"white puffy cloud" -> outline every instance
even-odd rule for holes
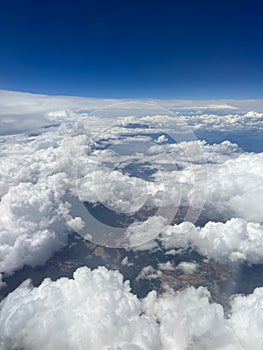
[[[184,168],[177,170],[171,169],[170,171],[164,170],[152,176],[157,184],[163,182],[168,190],[162,205],[182,205],[200,208],[200,210],[204,207],[207,216],[214,220],[219,218],[225,220],[234,217],[239,217],[249,221],[262,222],[262,216],[261,209],[263,206],[263,153],[241,153],[236,146],[227,142],[217,145],[207,146],[198,142],[203,151],[194,151],[193,143],[186,143],[186,146],[180,144],[173,146],[168,145],[168,150],[173,149],[175,159],[179,159],[178,164]]]
[[[173,263],[169,261],[168,261],[164,263],[159,263],[158,266],[160,270],[173,271],[175,270],[175,267]]]
[[[162,345],[162,349],[168,350],[205,349],[218,349],[217,344],[221,346],[227,343],[227,339],[221,339],[222,336],[229,338],[228,343],[231,339],[228,333],[222,307],[220,304],[209,303],[209,299],[210,295],[206,288],[201,287],[197,289],[191,287],[182,292],[176,293],[170,290],[159,298],[155,292],[150,292],[143,302],[146,313],[156,319],[160,324],[160,334]],[[207,346],[209,343],[210,347]]]
[[[157,138],[156,142],[159,143],[164,143],[168,141],[168,139],[165,135],[161,135]]]
[[[77,350],[85,349],[96,350],[108,349],[147,350],[247,350],[261,350],[263,345],[262,324],[263,288],[258,288],[251,294],[247,296],[236,295],[232,300],[229,315],[225,316],[222,306],[210,301],[210,294],[206,288],[202,287],[197,288],[189,287],[179,292],[174,292],[170,289],[158,296],[155,291],[150,292],[147,297],[141,300],[131,293],[128,282],[123,282],[122,276],[119,272],[110,271],[103,267],[93,270],[83,267],[75,271],[73,279],[64,278],[54,281],[47,279],[38,287],[32,287],[29,281],[25,282],[0,303],[0,345],[3,350],[19,348],[30,350],[40,349]]]
[[[207,198],[208,206],[212,206],[210,210],[214,210],[222,214],[225,218],[240,217],[251,221],[262,222],[262,216],[261,209],[263,206],[263,153],[255,154],[251,153],[242,154],[235,159],[229,159],[220,166],[208,166],[207,191]]]
[[[126,231],[125,234],[131,246],[135,249],[144,249],[145,247],[144,243],[148,243],[154,245],[151,247],[155,247],[155,243],[151,241],[153,241],[162,231],[166,227],[167,220],[161,216],[153,216],[142,222],[135,222],[130,225],[129,226]]]
[[[228,317],[224,316],[222,305],[210,302],[210,294],[206,288],[200,287],[197,289],[190,287],[183,291],[175,293],[170,290],[159,298],[155,292],[151,292],[143,302],[147,315],[154,315],[160,324],[160,334],[162,345],[162,349],[169,350],[208,350],[212,349],[229,350],[248,350],[252,348],[256,350],[260,350],[263,345],[262,327],[263,315],[261,311],[263,300],[263,288],[258,288],[251,294],[247,296],[235,296],[231,303],[231,310]]]
[[[177,125],[177,129],[198,131],[200,130],[211,131],[225,131],[250,130],[262,130],[263,126],[262,100],[258,100],[258,105],[255,100],[250,106],[250,108],[241,108],[233,113],[233,109],[225,110],[223,114],[218,114],[220,108],[212,108],[209,110],[208,108],[198,109],[193,108],[193,106],[189,106],[189,109],[172,108],[172,110],[160,111],[156,115],[148,114],[140,118],[136,117],[126,117],[121,119],[123,124],[127,124],[137,122],[153,125],[167,131],[173,126]]]
[[[263,288],[256,288],[253,293],[246,296],[240,295],[235,296],[232,301],[231,305],[232,309],[231,308],[230,326],[234,333],[236,341],[239,345],[241,349],[252,349],[259,350],[263,348],[262,321],[263,323]]]
[[[10,273],[26,264],[33,266],[44,263],[54,252],[66,244],[67,240],[68,229],[65,224],[65,220],[61,214],[53,192],[45,185],[26,183],[22,183],[18,185],[10,188],[8,193],[1,198],[0,207],[0,271]]]
[[[210,114],[195,115],[195,116],[191,115],[182,117],[182,118],[187,125],[191,125],[196,130],[201,129],[212,130],[229,131],[249,129],[262,129],[263,125],[263,113],[258,113],[251,111],[244,114],[243,113],[237,114],[229,114],[221,116],[217,115],[216,113]]]
[[[126,256],[126,258],[125,256],[121,262],[122,265],[125,266],[129,267],[134,265],[134,263],[130,262],[129,261],[128,256]]]
[[[191,165],[195,164],[204,163],[216,163],[221,164],[230,159],[234,159],[238,157],[242,152],[242,151],[237,144],[234,144],[228,141],[225,141],[219,144],[208,144],[206,141],[195,140],[191,141],[184,141],[177,143],[168,144],[162,145],[154,145],[150,147],[147,151],[146,157],[148,156],[149,161],[158,163],[160,160],[160,164],[164,164],[163,159],[171,163],[178,164],[184,168]]]
[[[92,170],[88,173],[88,168],[82,169],[85,171],[86,175],[79,180],[79,196],[82,201],[88,201],[92,203],[100,202],[112,210],[122,212],[130,213],[135,212],[143,206],[151,192],[150,186],[147,186],[147,182],[139,178],[134,177],[122,174],[120,171],[112,170],[109,168],[99,168],[95,170],[92,166]],[[153,194],[158,190],[153,188]],[[108,178],[108,182],[104,180]]]
[[[38,288],[32,288],[27,282],[12,293],[1,303],[0,320],[0,349],[20,348],[24,347],[28,350],[51,350],[55,349],[62,350],[87,350],[115,349],[140,350],[151,349],[159,350],[161,345],[159,340],[157,324],[147,316],[142,314],[142,308],[139,300],[130,291],[129,282],[123,282],[122,275],[117,272],[109,271],[102,267],[92,271],[85,267],[77,270],[74,274],[74,279],[62,278],[53,282],[47,278]]]
[[[181,264],[180,262],[176,268],[176,269],[181,271],[182,273],[187,274],[192,274],[197,272],[198,268],[198,264],[193,262],[182,261]]]
[[[247,261],[254,264],[261,263],[263,262],[263,228],[261,224],[246,221],[239,218],[233,218],[225,223],[217,222],[208,222],[203,228],[195,227],[191,222],[185,222],[179,225],[169,226],[164,230],[161,236],[162,245],[167,249],[175,248],[192,248],[204,256],[224,263],[228,261],[231,262],[240,262]]]
[[[143,267],[142,269],[138,275],[137,274],[136,280],[138,281],[142,279],[149,279],[147,280],[155,279],[162,276],[162,272],[159,270],[157,270],[150,265]]]

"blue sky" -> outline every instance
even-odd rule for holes
[[[263,98],[263,23],[262,19],[263,2],[258,0],[246,1],[199,1],[195,0],[153,1],[144,0],[108,1],[47,1],[14,1],[1,2],[0,23],[0,41],[1,45],[0,64],[0,88],[38,93],[76,95],[95,97],[132,98],[182,98],[186,99],[211,98]]]

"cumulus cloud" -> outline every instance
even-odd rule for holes
[[[172,350],[176,349],[180,350],[191,349],[216,349],[218,343],[223,346],[225,341],[221,339],[222,335],[229,338],[223,314],[223,309],[221,305],[210,303],[209,300],[210,295],[207,289],[201,287],[197,289],[191,287],[180,293],[175,293],[170,290],[159,298],[155,292],[150,293],[143,302],[147,314],[157,319],[160,323],[160,335],[163,349]],[[210,348],[206,345],[210,344]]]
[[[138,249],[144,249],[146,245],[142,245],[144,243],[149,242],[149,244],[153,244],[153,248],[155,246],[154,242],[151,243],[159,234],[163,230],[166,225],[167,221],[164,217],[160,216],[152,216],[154,217],[149,217],[146,221],[140,222],[135,222],[130,225],[129,226],[126,231],[126,236],[129,241],[131,246],[134,247],[138,246]],[[143,246],[141,248],[140,245],[141,245]]]
[[[140,118],[140,123],[143,123],[153,125],[162,129],[175,125],[175,118],[176,120],[176,126],[185,130],[190,128],[195,131],[205,130],[206,131],[225,131],[248,130],[262,130],[263,126],[263,113],[257,112],[255,110],[247,109],[237,110],[233,114],[233,110],[227,109],[223,114],[218,114],[219,108],[210,108],[196,109],[191,107],[188,109],[178,109],[174,112],[176,116],[167,114],[167,111],[161,114],[151,115],[146,115]],[[122,119],[123,124],[135,122],[135,117],[127,117]],[[263,111],[262,101],[259,101],[259,110]],[[252,104],[250,108],[256,108],[256,103]]]
[[[230,159],[238,157],[242,152],[242,151],[237,144],[234,144],[228,141],[225,141],[219,144],[209,144],[205,141],[197,140],[191,141],[184,141],[177,143],[161,145],[155,145],[150,147],[147,151],[146,157],[150,155],[152,157],[148,159],[158,163],[158,161],[162,159],[164,155],[169,155],[169,158],[166,156],[165,160],[173,161],[176,163],[178,162],[184,168],[192,164],[207,163],[216,163],[221,164]],[[158,155],[162,156],[159,159]],[[164,164],[163,162],[160,164]]]
[[[161,135],[157,138],[156,142],[159,143],[164,143],[168,141],[168,139],[165,135]]]
[[[151,192],[151,189],[144,180],[135,177],[122,174],[120,171],[113,171],[109,168],[98,168],[98,169],[87,174],[79,180],[79,186],[80,199],[83,201],[88,201],[92,203],[100,202],[112,210],[120,212],[135,212],[143,206]],[[153,194],[158,190],[153,188]],[[109,179],[109,181],[105,181],[105,177]],[[88,168],[85,168],[85,172],[87,172]]]
[[[158,266],[160,270],[172,271],[175,270],[175,267],[173,263],[169,261],[168,261],[164,263],[159,263]]]
[[[146,279],[148,280],[155,279],[162,276],[162,272],[160,270],[156,270],[155,268],[150,265],[148,265],[143,268],[137,276],[136,279],[138,281],[142,279]]]
[[[51,350],[56,349],[80,350],[84,349],[97,350],[102,349],[153,350],[209,350],[213,349],[228,350],[251,350],[261,350],[263,345],[262,327],[263,317],[261,310],[263,305],[263,288],[258,288],[251,294],[247,296],[236,295],[232,300],[229,314],[226,318],[222,305],[211,302],[209,291],[203,287],[196,288],[189,287],[179,293],[168,289],[159,297],[155,291],[150,292],[147,297],[141,300],[131,293],[128,281],[123,283],[123,278],[119,272],[110,271],[103,267],[93,270],[84,267],[75,271],[73,279],[64,278],[54,281],[47,279],[38,287],[33,287],[29,281],[25,282],[5,299],[0,303],[0,345],[3,350],[18,348]]]
[[[184,261],[180,263],[179,263],[176,269],[180,270],[182,273],[187,274],[192,274],[197,272],[198,268],[198,264],[193,262],[190,262]]]
[[[258,154],[248,153],[246,154],[242,154],[235,159],[231,159],[224,162],[221,166],[209,167],[209,174],[207,184],[207,198],[208,204],[216,211],[221,213],[225,218],[229,218],[237,216],[251,221],[262,222],[262,215],[260,210],[263,206],[263,153]]]
[[[7,194],[1,198],[0,207],[0,271],[10,273],[26,264],[33,266],[44,263],[54,252],[62,247],[66,244],[68,231],[65,224],[64,219],[59,210],[58,205],[54,197],[54,193],[45,185],[26,183],[22,183],[14,187],[11,187]]]
[[[128,256],[126,256],[126,258],[125,256],[121,262],[122,265],[125,266],[129,267],[134,265],[134,263],[130,262],[129,261]]]
[[[218,145],[206,146],[202,146],[203,152],[199,151],[195,153],[193,144],[189,143],[185,146],[180,144],[176,146],[168,146],[168,150],[171,149],[176,152],[174,158],[180,160],[180,153],[182,161],[177,163],[184,169],[165,171],[155,174],[153,177],[157,183],[162,181],[169,190],[169,194],[165,198],[163,204],[171,205],[178,202],[178,198],[180,198],[180,205],[203,207],[207,212],[207,216],[214,219],[219,217],[225,220],[234,217],[240,217],[249,221],[262,222],[261,208],[263,207],[263,153],[256,154],[252,153],[241,153],[235,145],[226,142]]]
[[[43,282],[38,288],[33,288],[26,282],[14,292],[9,295],[1,304],[0,319],[0,339],[1,349],[19,348],[51,350],[55,348],[75,350],[88,349],[92,350],[107,349],[125,349],[129,350],[160,349],[160,343],[157,325],[147,316],[143,314],[140,302],[130,291],[129,282],[123,282],[122,276],[117,272],[109,271],[102,267],[92,271],[87,268],[80,268],[74,274],[74,279],[62,278],[54,282],[48,279]]]
[[[263,306],[263,288],[256,288],[252,294],[246,296],[240,295],[235,296],[232,301],[231,305],[232,309],[231,311],[230,326],[233,331],[235,335],[236,342],[240,344],[240,348],[249,349],[253,349],[258,350],[263,347],[262,324],[263,318],[262,312]]]
[[[195,250],[205,257],[219,261],[223,263],[227,262],[242,262],[246,261],[253,264],[262,263],[263,261],[263,228],[261,224],[246,221],[239,218],[233,218],[225,223],[217,222],[208,222],[203,228],[195,227],[191,222],[185,222],[179,225],[169,226],[165,229],[161,236],[161,242],[166,249],[177,248],[182,248],[186,249],[190,248]]]

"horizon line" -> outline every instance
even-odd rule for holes
[[[66,97],[90,99],[101,100],[124,100],[122,101],[131,100],[149,100],[172,101],[259,101],[263,100],[263,96],[262,98],[235,98],[229,97],[223,98],[225,97],[218,98],[220,97],[198,98],[169,98],[147,97],[98,97],[83,95],[68,94],[50,93],[46,93],[24,90],[6,89],[0,88],[0,92],[19,93],[23,94],[38,95],[54,97]]]

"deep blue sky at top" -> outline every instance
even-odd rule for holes
[[[2,0],[0,10],[0,89],[27,91],[39,93],[77,95],[94,97],[175,98],[263,98],[263,0],[209,0],[173,0],[153,1],[143,0],[96,0],[54,1],[28,0]]]

